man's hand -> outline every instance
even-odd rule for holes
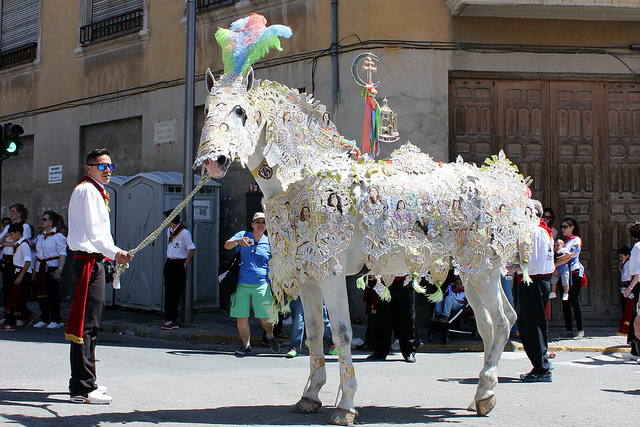
[[[121,250],[116,253],[115,259],[116,263],[121,264],[127,264],[134,257],[131,255],[129,255],[129,253],[125,251]]]

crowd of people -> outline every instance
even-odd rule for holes
[[[71,343],[70,353],[71,375],[69,389],[72,403],[110,404],[106,388],[97,384],[95,350],[105,298],[105,259],[125,265],[133,256],[115,245],[111,234],[108,207],[109,197],[104,187],[109,181],[114,167],[109,153],[103,149],[94,149],[86,156],[86,175],[72,193],[68,209],[69,227],[65,225],[62,215],[51,210],[43,211],[37,231],[28,224],[28,211],[20,202],[10,206],[9,217],[2,220],[0,269],[2,273],[4,315],[0,321],[0,331],[12,332],[22,327],[57,329],[65,326],[65,336]],[[522,280],[523,267],[516,262],[504,270],[502,285],[508,299],[518,310],[518,321],[511,333],[518,333],[533,370],[520,376],[524,382],[550,382],[552,378],[547,336],[550,300],[557,298],[561,301],[566,337],[581,339],[585,336],[580,295],[587,282],[580,256],[582,246],[579,225],[575,219],[567,217],[560,221],[560,232],[554,228],[555,212],[535,201],[530,213],[539,219],[539,226],[533,236],[533,251],[527,267],[530,284]],[[272,299],[268,271],[271,249],[264,212],[256,212],[253,216],[250,230],[240,230],[224,243],[224,249],[239,252],[240,264],[237,288],[231,296],[230,315],[234,318],[242,345],[234,354],[241,357],[252,353],[249,319],[251,312],[259,319],[265,334],[263,339],[275,354],[280,351],[280,345],[266,309]],[[395,339],[405,361],[413,364],[420,342],[415,323],[415,292],[407,276],[398,276],[389,287],[391,301],[381,300],[373,290],[376,286],[370,283],[365,294],[369,318],[365,348],[373,350],[367,360],[386,360]],[[185,289],[187,269],[194,255],[195,248],[190,231],[181,223],[179,213],[170,222],[167,231],[168,246],[164,274],[165,297],[163,330],[177,329],[179,305]],[[640,264],[640,221],[629,225],[630,236],[636,242],[633,248],[623,247],[619,249],[621,280],[620,294],[623,318],[620,327],[627,333],[632,357],[640,360],[640,346],[635,331],[640,331],[638,311]],[[443,298],[433,309],[433,321],[447,325],[454,314],[467,305],[461,277],[450,275]],[[291,302],[292,328],[287,358],[296,358],[303,348],[304,314],[300,297]],[[60,300],[62,271],[68,263],[76,288],[68,318],[61,318]],[[325,338],[330,354],[334,352],[329,319],[324,307]],[[40,314],[32,313],[26,304],[30,301],[38,301]]]

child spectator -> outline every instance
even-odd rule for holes
[[[461,277],[455,276],[448,288],[448,294],[440,301],[435,304],[433,319],[442,323],[448,323],[452,311],[455,312],[464,306],[466,302],[466,297]]]
[[[562,301],[567,301],[569,296],[570,274],[567,263],[561,265],[556,264],[556,269],[551,278],[551,291],[549,295],[549,300],[557,297],[556,290],[557,292],[557,283],[560,282],[563,289]],[[557,239],[555,243],[554,252],[555,252],[554,259],[557,261],[560,256],[566,254],[570,254],[570,251],[564,247],[564,241],[561,239]]]
[[[624,313],[627,297],[626,299],[622,293],[623,289],[629,286],[631,280],[631,276],[628,263],[631,253],[631,249],[627,246],[622,246],[618,251],[618,255],[620,263],[619,266],[621,277],[620,292],[621,290],[620,299],[620,303],[622,312]]]
[[[13,256],[14,274],[11,289],[5,307],[6,322],[0,326],[0,331],[15,331],[17,325],[27,327],[34,323],[36,319],[36,315],[27,308],[27,298],[29,291],[30,275],[28,275],[31,265],[31,250],[27,240],[23,235],[23,225],[19,223],[12,223],[8,229],[8,233],[12,241],[16,242]],[[17,320],[18,316],[25,320]]]

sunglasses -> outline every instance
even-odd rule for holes
[[[41,221],[47,221],[50,219],[48,218],[43,217],[42,219],[41,217]]]
[[[112,163],[101,163],[97,164],[87,164],[87,166],[95,166],[97,167],[99,171],[104,171],[108,168],[111,172],[115,167],[116,166]]]

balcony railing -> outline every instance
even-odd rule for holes
[[[89,24],[80,28],[80,44],[86,44],[103,39],[109,38],[120,35],[124,33],[130,33],[143,29],[143,9],[139,9],[133,11]]]
[[[25,45],[5,51],[1,53],[0,62],[0,68],[2,68],[13,65],[34,60],[37,56],[37,43],[30,43]]]
[[[238,0],[196,0],[196,12],[201,12],[207,10],[224,6],[232,4]]]

